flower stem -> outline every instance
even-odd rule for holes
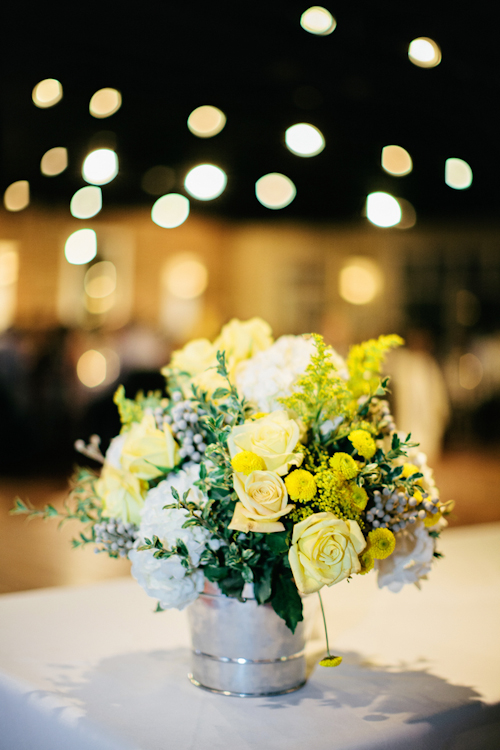
[[[327,655],[330,659],[331,657],[329,646],[328,635],[326,619],[321,595],[319,591],[317,591],[320,603],[324,626],[326,643],[327,651]]]

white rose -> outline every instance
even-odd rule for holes
[[[405,584],[415,584],[420,588],[419,581],[425,578],[431,569],[435,546],[434,539],[429,534],[423,523],[419,521],[412,526],[408,526],[403,530],[395,534],[396,544],[394,552],[387,558],[375,561],[375,565],[378,572],[378,584],[380,588],[385,587],[394,592],[399,592]]]
[[[277,410],[266,416],[233,428],[228,438],[227,443],[231,457],[242,451],[249,451],[261,457],[264,461],[267,471],[274,471],[283,476],[289,472],[291,466],[300,466],[303,459],[303,454],[299,452],[294,452],[300,437],[300,429],[298,423],[294,420],[289,418],[287,412],[283,410]]]
[[[239,499],[236,505],[232,521],[228,527],[246,533],[250,531],[264,533],[271,533],[284,530],[284,525],[277,519],[293,510],[294,505],[288,503],[288,493],[284,482],[276,472],[256,470],[247,475],[237,473],[233,474],[233,484]]]

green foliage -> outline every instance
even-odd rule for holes
[[[349,374],[348,386],[355,399],[367,395],[374,395],[379,387],[381,369],[386,353],[391,349],[403,345],[404,341],[401,337],[395,334],[380,336],[376,339],[371,339],[358,345],[351,346],[347,360],[347,366]]]
[[[40,509],[35,508],[29,501],[25,502],[16,497],[14,508],[9,511],[13,515],[25,514],[29,520],[36,518],[40,518],[44,520],[59,518],[59,526],[70,520],[80,521],[86,528],[71,542],[74,549],[96,541],[93,528],[94,524],[100,522],[102,517],[102,504],[95,492],[95,484],[99,476],[89,469],[78,468],[71,480],[71,490],[63,506],[60,510],[49,504]]]
[[[141,404],[134,400],[126,398],[124,386],[120,385],[115,393],[113,397],[113,401],[117,405],[122,425],[122,432],[130,428],[131,424],[134,422],[139,422],[142,420],[144,412]]]
[[[286,623],[289,629],[294,633],[298,622],[303,621],[303,616],[302,601],[298,592],[290,570],[284,567],[278,567],[275,572],[273,583],[273,592],[272,605],[275,611]]]
[[[279,399],[283,405],[302,420],[312,432],[313,439],[320,443],[322,438],[319,429],[322,423],[329,419],[333,420],[340,416],[344,417],[352,413],[354,407],[352,396],[347,387],[345,382],[337,373],[337,369],[332,360],[331,348],[326,345],[322,337],[317,334],[312,334],[316,349],[316,354],[311,355],[311,360],[304,373],[297,381],[295,392],[291,396]]]

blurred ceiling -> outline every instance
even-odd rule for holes
[[[460,12],[448,4],[338,1],[325,4],[339,24],[333,33],[322,38],[305,32],[298,23],[308,3],[288,2],[217,3],[153,2],[139,4],[83,3],[20,4],[4,11],[2,109],[1,190],[16,180],[29,179],[33,204],[67,206],[74,191],[86,184],[80,175],[83,158],[95,146],[115,145],[121,163],[118,177],[103,188],[103,205],[152,205],[155,199],[140,188],[143,174],[154,165],[166,165],[175,171],[171,189],[183,193],[183,179],[189,168],[199,163],[212,162],[228,172],[228,185],[224,193],[214,201],[192,201],[193,212],[237,219],[301,219],[327,221],[358,221],[368,192],[383,189],[414,204],[419,220],[491,220],[498,216],[499,143],[496,110],[499,86],[497,16],[494,4],[475,4]],[[269,211],[255,199],[255,181],[269,171],[287,174],[297,186],[296,200],[281,211]],[[317,125],[326,139],[325,151],[311,158],[295,157],[284,145],[284,129],[299,121]],[[228,117],[224,130],[212,139],[196,138],[185,125],[191,111],[204,103],[218,106]],[[423,69],[410,64],[407,52],[410,41],[419,35],[434,39],[442,49],[442,63],[435,68]],[[402,178],[388,176],[380,167],[381,148],[389,143],[405,147],[413,159],[414,171]],[[96,90],[111,86],[122,92],[123,106],[114,116],[99,120],[89,114],[89,100]],[[468,190],[453,190],[444,184],[444,162],[449,156],[464,159],[471,165],[475,179]],[[56,78],[63,84],[64,98],[54,107],[39,110],[30,99],[33,87],[43,78]],[[41,175],[39,165],[44,152],[55,146],[68,148],[69,169],[54,178]]]

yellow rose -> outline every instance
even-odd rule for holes
[[[140,423],[133,423],[130,430],[126,435],[121,454],[121,463],[124,469],[136,475],[140,479],[151,480],[165,473],[159,467],[166,469],[172,469],[180,460],[177,444],[173,436],[169,425],[165,423],[163,430],[158,429],[153,414],[146,414]]]
[[[294,526],[292,538],[292,545],[289,551],[289,559],[291,568],[298,591],[303,594],[315,593],[325,585],[333,585],[362,569],[358,557],[367,544],[356,521],[338,519],[332,512],[322,512],[311,515]]]
[[[196,339],[186,344],[185,348],[173,352],[170,365],[162,369],[162,374],[167,374],[170,368],[174,368],[186,372],[192,377],[197,375],[214,366],[217,366],[216,349],[212,343],[207,339]]]
[[[219,336],[213,344],[215,350],[225,351],[227,364],[230,376],[234,376],[235,367],[241,362],[270,347],[273,342],[271,327],[262,319],[256,317],[246,321],[241,321],[237,319],[233,319],[223,327]]]
[[[300,435],[299,426],[295,420],[289,419],[286,410],[276,410],[266,416],[233,428],[228,438],[227,443],[231,458],[241,451],[249,451],[261,457],[264,461],[267,471],[274,471],[283,476],[289,472],[291,466],[300,466],[303,460],[303,454],[293,452],[297,445]]]
[[[233,476],[233,484],[240,502],[237,502],[232,520],[229,525],[230,529],[242,531],[246,533],[250,531],[264,533],[283,531],[285,527],[278,519],[293,510],[294,505],[288,504],[288,494],[284,483],[280,476],[273,471],[252,471],[248,476],[236,473]]]
[[[95,484],[96,494],[103,503],[103,516],[118,518],[128,523],[140,524],[140,512],[143,506],[148,487],[147,483],[131,473],[117,469],[105,462],[100,477]]]

